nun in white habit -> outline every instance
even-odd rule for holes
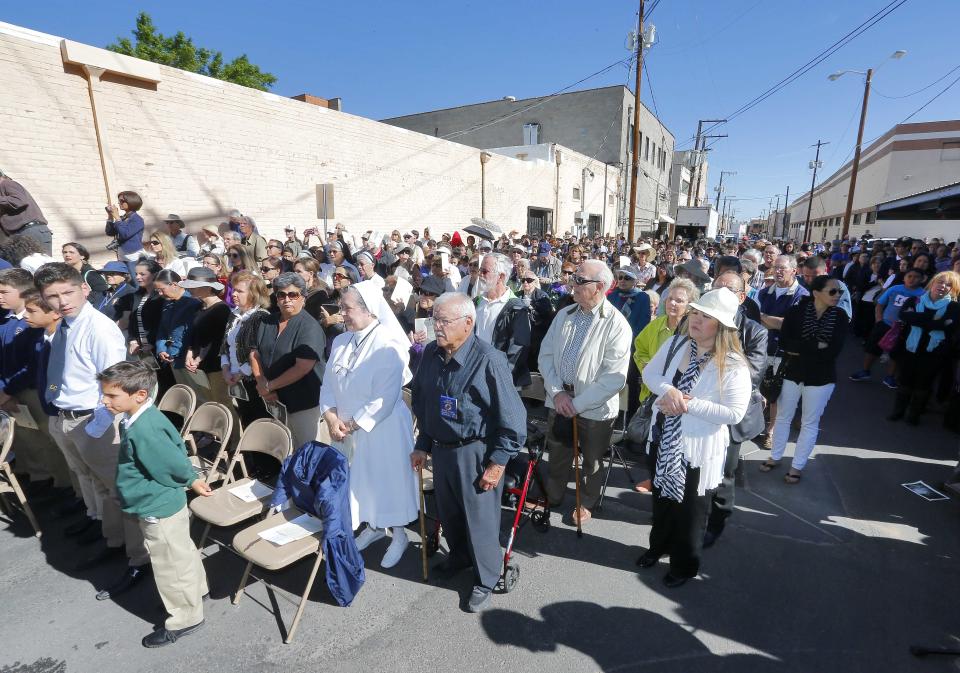
[[[391,530],[393,539],[381,563],[386,568],[396,565],[409,543],[404,526],[418,517],[418,493],[415,472],[410,469],[409,457],[414,445],[412,417],[400,390],[412,377],[408,367],[409,340],[383,296],[382,290],[369,280],[346,288],[340,301],[346,331],[335,338],[327,362],[320,397],[320,408],[335,446],[350,458],[350,496],[353,527],[367,522],[367,528],[356,538],[357,546],[361,551]]]

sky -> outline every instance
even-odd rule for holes
[[[284,0],[269,3],[234,0],[230,4],[180,0],[82,3],[50,0],[30,3],[4,3],[0,20],[101,47],[131,32],[138,10],[147,11],[165,35],[181,30],[202,46],[222,51],[228,60],[241,54],[279,78],[272,91],[285,96],[308,93],[327,98],[343,97],[344,111],[377,119],[513,96],[521,98],[552,94],[629,56],[626,35],[635,28],[638,1],[600,0],[593,2],[509,0],[328,3]],[[737,218],[757,216],[790,187],[791,199],[809,189],[814,142],[825,140],[819,177],[825,178],[853,156],[864,76],[850,73],[831,83],[826,77],[835,70],[876,68],[863,140],[874,139],[910,115],[960,77],[960,69],[925,89],[960,64],[955,31],[960,21],[959,0],[907,0],[891,14],[778,93],[716,130],[729,136],[716,140],[709,154],[711,198],[721,170],[737,172],[724,178],[724,196],[736,197]],[[643,101],[675,135],[678,149],[691,147],[699,119],[724,119],[888,5],[893,0],[722,0],[660,0],[649,19],[656,26],[657,42],[645,53],[646,69],[641,89]],[[960,113],[960,81],[909,120],[915,122],[957,118]],[[573,89],[633,83],[625,65],[619,65]],[[908,51],[901,60],[888,59],[895,50]]]

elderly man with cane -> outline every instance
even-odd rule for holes
[[[631,342],[631,328],[624,316],[604,297],[613,280],[611,270],[600,260],[588,260],[581,264],[571,282],[575,304],[558,312],[542,343],[538,361],[546,392],[546,405],[549,409],[547,444],[550,454],[547,494],[551,507],[559,506],[565,493],[572,462],[582,454],[582,476],[578,467],[576,490],[578,497],[572,520],[579,528],[588,519],[601,491],[600,460],[610,446],[613,425],[619,410],[619,393],[626,383]]]
[[[469,567],[474,567],[474,585],[467,607],[470,612],[479,612],[491,606],[490,596],[501,574],[502,558],[499,539],[504,468],[511,457],[517,453],[526,440],[526,411],[513,383],[510,367],[504,354],[474,335],[475,309],[470,297],[461,293],[448,293],[436,298],[433,309],[436,340],[425,347],[421,363],[412,383],[412,406],[420,431],[410,460],[415,471],[422,469],[428,453],[433,455],[434,489],[439,516],[450,551],[449,557],[434,570],[441,580]]]

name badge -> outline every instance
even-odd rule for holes
[[[452,397],[441,395],[440,398],[440,413],[443,418],[457,419],[458,415],[457,413],[458,405],[457,399]]]

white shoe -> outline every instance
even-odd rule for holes
[[[386,530],[374,528],[368,526],[366,529],[359,534],[355,540],[355,542],[359,551],[363,550],[376,541],[386,536]]]
[[[409,542],[405,532],[401,534],[394,534],[393,539],[386,553],[381,562],[381,568],[392,568],[397,564],[408,546]]]

